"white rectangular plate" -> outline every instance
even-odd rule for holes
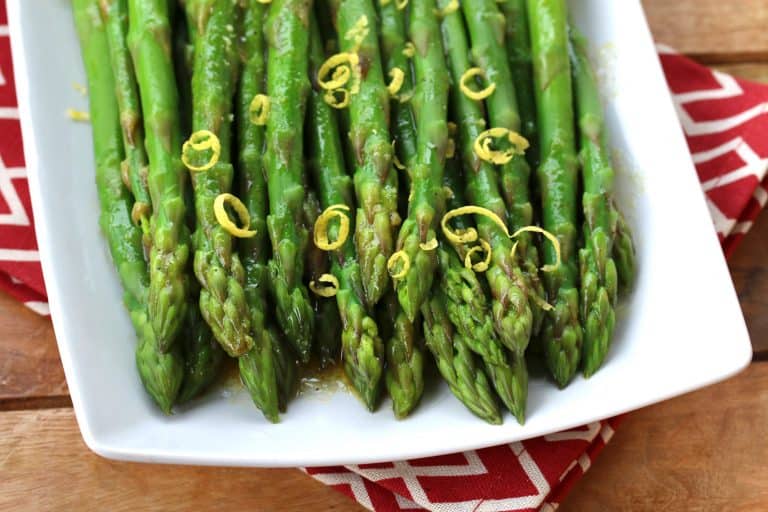
[[[676,116],[640,4],[638,0],[570,0],[574,20],[590,39],[604,88],[610,137],[618,168],[618,194],[636,234],[640,272],[636,288],[619,318],[615,340],[605,367],[589,381],[579,378],[563,392],[541,378],[531,381],[527,423],[521,427],[507,414],[504,426],[489,426],[471,415],[450,393],[446,385],[430,385],[420,406],[408,420],[396,421],[387,402],[371,415],[348,393],[307,394],[293,401],[279,425],[268,424],[243,391],[216,392],[181,414],[165,417],[156,409],[142,389],[134,367],[134,335],[122,305],[120,286],[99,228],[90,125],[70,121],[64,114],[66,107],[87,109],[87,102],[71,85],[86,82],[68,1],[9,0],[10,23],[26,154],[41,256],[57,340],[80,429],[89,448],[106,457],[138,461],[251,466],[299,466],[349,464],[420,457],[494,445],[538,436],[615,415],[678,395],[731,376],[748,364],[752,351],[742,315]]]

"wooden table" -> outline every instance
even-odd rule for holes
[[[50,323],[0,294],[0,412],[0,510],[88,510],[109,507],[112,511],[153,509],[174,510],[320,510],[355,511],[361,507],[296,470],[276,470],[174,467],[116,462],[99,458],[86,448],[77,429]],[[768,298],[768,268],[762,262],[768,252],[768,214],[763,215],[729,263],[755,346],[755,361],[746,372],[729,381],[631,414],[612,441],[561,509],[570,511],[611,510],[768,510],[768,485],[764,476],[768,450],[768,315],[764,315]],[[768,81],[768,4],[763,0],[644,0],[655,37],[706,63],[743,77]]]

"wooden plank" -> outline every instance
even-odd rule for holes
[[[753,61],[758,62],[768,56],[768,33],[765,29],[768,24],[768,4],[763,0],[642,0],[654,36],[657,41],[671,46],[702,61],[712,63]]]
[[[736,77],[756,82],[760,82],[768,85],[768,64],[764,63],[759,63],[747,62],[749,63],[733,64],[726,64],[715,66],[715,68],[726,73],[728,73]]]
[[[760,357],[768,357],[768,316],[764,315],[768,308],[768,266],[765,261],[768,257],[768,216],[767,212],[762,212],[752,229],[746,236],[742,244],[737,249],[729,261],[729,266],[750,333],[754,351]]]
[[[0,510],[103,510],[107,503],[109,511],[161,510],[165,511],[212,510],[290,511],[329,510],[348,512],[362,510],[356,503],[295,469],[282,470],[155,465],[109,461],[90,452],[82,441],[71,409],[51,409],[35,411],[0,412],[0,486]]]
[[[765,510],[768,503],[768,486],[765,479],[765,462],[768,456],[768,396],[768,363],[755,363],[738,377],[712,387],[631,414],[615,435],[613,440],[584,478],[578,483],[560,510],[585,512],[611,510],[684,510],[707,511],[734,510]]]
[[[69,400],[64,376],[50,320],[31,311],[7,295],[0,293],[0,377],[0,410],[26,407],[66,405]]]

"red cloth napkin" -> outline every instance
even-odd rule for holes
[[[435,512],[533,510],[554,511],[572,486],[589,468],[592,461],[610,439],[621,418],[614,418],[575,429],[521,442],[479,450],[431,458],[380,464],[304,469],[314,478],[340,491],[370,510],[391,511],[427,509]],[[768,86],[747,82],[704,68],[664,47],[659,47],[659,52],[702,184],[712,216],[726,254],[730,254],[747,231],[768,198],[764,180],[768,163],[768,94]],[[23,156],[5,7],[5,3],[0,0],[0,288],[40,314],[47,314],[48,310],[36,242]]]

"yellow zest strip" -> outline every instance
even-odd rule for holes
[[[435,9],[435,14],[439,17],[444,17],[458,10],[459,6],[459,0],[451,0],[444,8],[440,9]]]
[[[547,238],[552,244],[554,248],[556,256],[556,263],[553,265],[545,265],[540,269],[545,272],[551,272],[557,269],[561,263],[561,248],[560,243],[556,236],[550,232],[543,229],[537,226],[526,226],[516,231],[512,236],[513,239],[525,232],[532,232],[541,234]],[[513,256],[516,246],[516,242],[513,248]]]
[[[455,156],[456,146],[455,141],[453,138],[449,138],[447,142],[446,152],[445,156],[447,159],[451,159]]]
[[[479,91],[474,91],[468,86],[467,82],[477,76],[485,77],[484,71],[478,67],[473,67],[464,72],[460,79],[459,85],[461,90],[464,95],[473,100],[480,101],[490,96],[496,90],[496,84],[492,83],[485,88]]]
[[[72,86],[74,90],[80,94],[82,96],[87,96],[88,92],[87,87],[77,82],[73,82]]]
[[[443,217],[441,221],[441,227],[447,239],[454,244],[464,244],[474,242],[478,240],[478,236],[477,231],[473,228],[469,228],[461,233],[458,231],[451,231],[448,223],[451,219],[468,214],[474,214],[483,216],[491,220],[500,227],[507,236],[509,236],[509,232],[506,226],[499,216],[490,210],[474,205],[468,205],[448,211]]]
[[[396,67],[389,71],[389,76],[392,77],[392,81],[390,83],[387,87],[390,96],[395,96],[400,90],[404,82],[404,71]]]
[[[503,165],[509,162],[517,155],[524,155],[529,146],[528,140],[518,133],[502,127],[495,127],[487,130],[481,133],[475,141],[473,147],[474,151],[479,158],[488,162],[499,165]],[[491,143],[493,139],[506,137],[512,147],[503,151],[491,149]]]
[[[425,243],[420,243],[419,246],[423,251],[430,251],[435,250],[438,246],[438,241],[435,237]]]
[[[465,269],[466,268],[475,272],[485,272],[489,267],[492,256],[492,251],[489,243],[482,238],[478,240],[480,245],[475,246],[469,249],[466,254],[464,260]],[[484,260],[473,264],[472,261],[472,255],[480,251],[485,252],[486,256]]]
[[[322,250],[327,251],[332,251],[338,249],[344,244],[348,237],[350,229],[350,220],[348,216],[344,211],[350,211],[349,207],[343,204],[337,204],[329,207],[323,211],[316,221],[313,229],[315,245]],[[338,218],[340,223],[338,236],[336,240],[331,242],[328,237],[328,224],[334,218]]]
[[[90,113],[85,111],[81,111],[71,108],[66,109],[66,114],[71,120],[79,122],[90,122]]]
[[[410,58],[414,57],[415,53],[415,47],[413,43],[409,41],[405,43],[404,48],[402,52],[402,54],[408,58]]]
[[[183,144],[181,158],[182,161],[187,168],[192,171],[205,171],[211,168],[218,162],[221,151],[221,145],[217,136],[213,133],[207,130],[200,130],[191,134],[190,138]],[[201,152],[201,151],[212,150],[212,155],[208,162],[201,166],[195,166],[190,163],[188,154],[190,150]]]
[[[391,255],[387,262],[387,268],[392,278],[397,280],[402,279],[405,277],[410,269],[410,259],[407,253],[401,250],[396,252]],[[398,272],[394,274],[392,272],[398,261],[402,260],[402,269]]]
[[[265,125],[268,119],[271,107],[270,98],[263,94],[256,94],[254,97],[249,106],[249,116],[251,123],[260,126]]]
[[[312,292],[319,296],[327,298],[335,296],[337,293],[340,285],[338,280],[334,275],[325,273],[317,279],[317,283],[313,280],[309,282],[309,287]],[[318,284],[322,284],[326,286],[318,286]]]
[[[349,29],[345,34],[345,39],[354,41],[355,52],[359,48],[362,43],[369,33],[369,22],[366,15],[362,15],[356,22],[354,26]]]
[[[330,106],[336,109],[342,109],[347,107],[350,103],[350,93],[347,89],[341,88],[337,88],[339,89],[330,90],[325,93],[323,97],[324,101]],[[337,98],[337,93],[342,95],[341,99]]]
[[[248,238],[252,237],[256,234],[255,230],[246,229],[250,224],[250,216],[246,207],[237,197],[229,193],[222,193],[215,198],[213,207],[215,218],[222,227],[231,235],[240,238]],[[230,218],[225,208],[225,204],[229,204],[235,211],[244,227],[238,227]]]
[[[395,4],[397,9],[399,10],[403,10],[408,4],[408,1],[410,0],[395,0]]]
[[[263,4],[270,4],[272,0],[256,0],[258,3]]]
[[[343,86],[349,81],[352,74],[352,68],[359,64],[359,58],[356,53],[348,52],[342,52],[333,55],[323,62],[318,70],[317,77],[317,81],[321,88],[329,91],[337,89]],[[331,80],[327,81],[325,80],[332,70]]]

